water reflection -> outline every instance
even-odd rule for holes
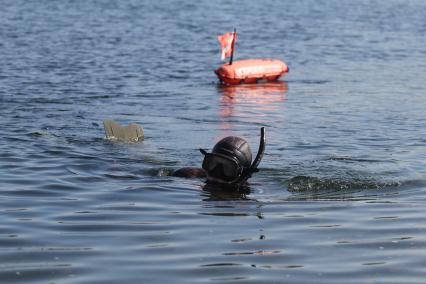
[[[240,200],[249,200],[251,199],[247,196],[250,194],[250,187],[248,186],[243,186],[239,188],[241,189],[235,190],[224,187],[219,184],[210,184],[208,183],[203,186],[203,189],[204,197],[203,201],[207,201]]]
[[[218,85],[218,89],[222,96],[221,104],[227,105],[231,105],[242,102],[251,104],[255,104],[262,108],[274,103],[279,102],[283,102],[285,99],[285,94],[288,89],[288,84],[284,81],[279,81],[275,82],[269,82],[254,84],[228,85],[224,85],[222,84]],[[227,115],[224,113],[225,117]]]
[[[287,83],[283,81],[278,81],[276,82],[270,82],[255,84],[229,85],[218,85],[218,91],[221,95],[220,104],[220,111],[219,115],[222,121],[221,129],[229,129],[233,127],[228,118],[243,117],[255,117],[266,112],[275,110],[282,105],[286,98],[285,94],[288,89]]]

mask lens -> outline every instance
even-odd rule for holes
[[[239,172],[239,167],[236,162],[230,159],[227,159],[223,157],[215,155],[207,154],[204,159],[202,167],[212,176],[223,180],[230,181],[234,179],[238,176]]]

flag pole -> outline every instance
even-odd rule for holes
[[[234,28],[233,40],[231,46],[231,54],[230,58],[229,65],[232,65],[233,60],[234,48],[236,37],[236,28]]]

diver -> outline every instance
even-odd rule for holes
[[[226,137],[219,141],[213,148],[211,154],[202,148],[200,151],[204,156],[202,164],[202,168],[187,167],[176,170],[171,176],[190,178],[207,178],[207,184],[214,184],[223,187],[238,189],[246,184],[247,180],[251,177],[253,173],[258,172],[258,167],[263,157],[265,149],[265,128],[262,126],[258,153],[252,163],[252,153],[249,145],[247,141],[239,137],[233,136]]]
[[[185,167],[172,172],[172,176],[188,178],[206,178],[208,185],[216,185],[221,187],[237,189],[244,186],[253,173],[258,172],[258,167],[263,157],[265,149],[265,128],[262,126],[258,153],[252,163],[252,153],[248,142],[242,138],[234,136],[229,136],[222,139],[214,146],[211,153],[203,149],[199,150],[204,156],[201,168]],[[104,120],[105,137],[110,140],[117,140],[127,142],[136,142],[144,140],[143,128],[136,124],[131,124],[127,126],[123,126],[111,120]]]

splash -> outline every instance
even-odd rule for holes
[[[338,191],[355,190],[380,189],[388,187],[395,187],[400,186],[400,182],[390,181],[384,182],[372,180],[364,179],[355,179],[343,180],[328,178],[322,178],[306,176],[297,176],[290,179],[288,185],[288,190],[291,192],[299,192],[320,191],[327,190]]]

